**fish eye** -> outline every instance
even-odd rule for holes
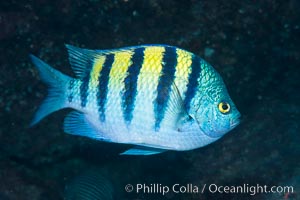
[[[226,102],[220,102],[218,106],[220,112],[224,114],[227,114],[230,110],[230,104]]]

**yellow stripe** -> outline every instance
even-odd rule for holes
[[[114,52],[114,61],[111,68],[109,76],[108,88],[107,93],[107,99],[105,115],[108,122],[109,123],[113,121],[113,123],[119,122],[118,123],[118,127],[126,127],[123,121],[122,99],[121,96],[123,91],[125,87],[125,85],[124,81],[126,77],[127,71],[129,67],[132,63],[131,58],[133,54],[133,51],[129,50],[125,51],[122,51]]]
[[[105,61],[105,56],[98,56],[98,57],[94,59],[94,63],[91,71],[90,72],[90,77],[88,85],[87,98],[87,107],[91,108],[92,107],[95,105],[97,105],[97,100],[96,95],[98,90],[99,80],[99,76],[102,69],[103,65]]]
[[[92,84],[88,87],[97,87],[99,83],[98,84],[99,80],[98,82],[99,75],[102,69],[103,65],[105,61],[105,56],[100,56],[97,58],[95,58],[93,68],[91,71],[90,76],[90,84]]]
[[[177,49],[177,63],[175,75],[175,79],[174,81],[181,95],[182,99],[186,98],[185,97],[185,93],[187,89],[189,74],[190,74],[192,69],[191,70],[192,58],[192,54],[189,52],[185,51],[181,49]]]
[[[155,122],[154,104],[153,103],[157,95],[157,88],[159,80],[160,75],[163,68],[163,56],[165,51],[165,47],[158,47],[153,46],[149,47],[145,47],[144,51],[143,62],[138,76],[137,85],[137,91],[134,104],[133,117],[131,124],[134,126],[140,126],[144,127],[143,131],[147,132],[148,131],[153,130],[153,126]],[[148,122],[145,124],[140,124],[141,121]]]
[[[113,88],[112,87],[120,91],[123,89],[124,85],[124,80],[126,76],[126,71],[127,73],[128,68],[132,63],[131,59],[133,52],[131,51],[123,51],[121,52],[116,52],[115,55],[114,62],[111,69],[109,76],[109,88]]]
[[[163,59],[163,55],[165,51],[165,47],[146,47],[144,53],[144,59],[142,67],[140,71],[140,74],[138,78],[138,91],[141,87],[142,89],[143,84],[147,84],[149,87],[151,83],[151,88],[156,90],[156,88],[158,84],[160,74],[162,70],[163,65],[162,61]]]

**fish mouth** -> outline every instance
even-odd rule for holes
[[[230,128],[233,129],[240,124],[240,121],[237,122],[233,123],[230,125]]]
[[[240,120],[241,116],[242,115],[238,114],[233,118],[235,119],[231,120],[230,127],[230,129],[233,129],[240,124],[241,120],[241,118]]]

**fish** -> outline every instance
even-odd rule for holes
[[[48,95],[37,111],[31,123],[31,127],[51,113],[64,108],[70,108],[74,109],[65,117],[63,128],[66,133],[106,142],[135,145],[120,155],[149,155],[158,154],[169,150],[184,151],[196,149],[207,145],[219,139],[239,124],[241,115],[229,95],[223,80],[217,71],[206,61],[194,54],[178,47],[159,44],[150,45],[144,45],[105,50],[93,50],[81,48],[70,45],[66,45],[69,57],[69,62],[75,74],[75,78],[66,75],[53,68],[35,56],[30,55],[32,61],[39,73],[42,81],[49,86]]]
[[[64,194],[64,199],[67,200],[111,200],[115,199],[114,192],[114,190],[112,182],[103,174],[97,170],[91,170],[84,172],[74,178],[66,184]]]

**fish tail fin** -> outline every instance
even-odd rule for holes
[[[39,108],[35,115],[35,116],[31,122],[30,126],[32,126],[36,124],[42,119],[51,113],[66,107],[66,93],[67,85],[71,79],[71,77],[67,76],[56,70],[38,58],[33,55],[29,55],[33,63],[36,67],[39,72],[42,81],[48,85],[48,95]]]

